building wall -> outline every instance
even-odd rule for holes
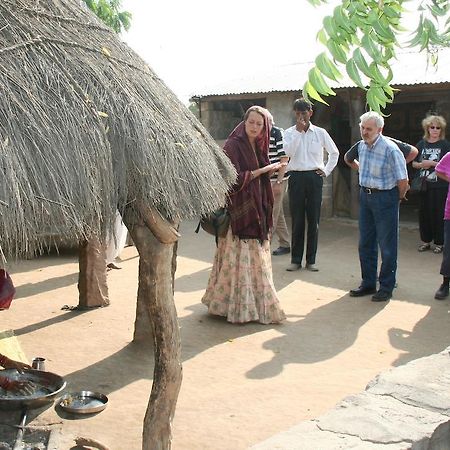
[[[359,128],[359,117],[367,108],[364,94],[360,89],[349,88],[347,89],[338,89],[335,97],[326,98],[330,106],[315,103],[314,108],[313,123],[326,129],[338,146],[341,156],[337,167],[324,183],[322,214],[324,218],[334,215],[358,218],[359,196],[358,174],[347,167],[343,161],[343,155],[350,145],[360,139]],[[295,123],[295,116],[292,110],[293,101],[300,96],[300,92],[289,91],[252,94],[213,96],[201,99],[200,104],[201,121],[220,145],[237,123],[241,120],[246,108],[253,104],[258,104],[270,110],[278,127],[286,129]],[[414,145],[422,137],[421,121],[430,111],[443,115],[449,124],[450,130],[450,82],[436,85],[425,85],[403,86],[396,95],[394,103],[385,111],[386,117],[385,134],[401,139]],[[408,208],[412,209],[418,207],[413,200],[401,206],[401,211]]]

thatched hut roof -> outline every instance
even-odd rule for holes
[[[138,199],[155,208],[168,218],[192,218],[220,206],[235,173],[227,158],[199,122],[139,57],[77,0],[2,0],[0,8],[0,253],[17,256],[42,245],[42,231],[50,225],[60,233],[75,238],[104,233],[114,215],[117,206],[121,209]]]

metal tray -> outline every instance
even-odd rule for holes
[[[99,412],[105,409],[109,400],[106,395],[100,393],[89,391],[80,391],[66,394],[59,400],[59,406],[65,411],[78,414],[89,414]]]
[[[49,372],[45,372],[32,369],[28,369],[21,373],[14,369],[6,369],[1,371],[1,375],[11,379],[24,381],[27,380],[36,384],[39,388],[32,395],[24,396],[18,394],[6,393],[0,388],[0,410],[29,409],[38,408],[53,402],[55,398],[60,394],[67,384],[62,377],[56,374]]]

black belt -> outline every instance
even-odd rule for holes
[[[365,193],[370,194],[380,192],[386,192],[391,190],[392,189],[385,190],[374,188],[370,188],[362,186],[361,187],[361,188]]]

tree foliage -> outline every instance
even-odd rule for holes
[[[393,75],[390,64],[396,56],[396,52],[403,48],[413,48],[427,52],[431,63],[436,64],[438,59],[438,48],[450,45],[450,2],[446,0],[420,0],[417,14],[417,27],[414,31],[403,27],[401,22],[406,13],[407,0],[342,0],[342,3],[335,7],[333,14],[324,18],[323,27],[318,33],[317,38],[326,48],[315,60],[315,66],[311,69],[303,90],[307,97],[326,103],[321,96],[336,95],[329,85],[330,80],[339,81],[344,70],[355,84],[366,91],[366,101],[370,109],[380,112],[394,99],[394,90],[391,86]],[[326,0],[307,0],[316,6],[326,2]],[[400,41],[407,33],[409,37],[408,41]]]
[[[86,4],[88,8],[92,10],[105,24],[112,28],[115,32],[119,33],[124,30],[128,30],[131,23],[131,13],[126,11],[120,11],[121,5],[121,0],[83,0]]]

